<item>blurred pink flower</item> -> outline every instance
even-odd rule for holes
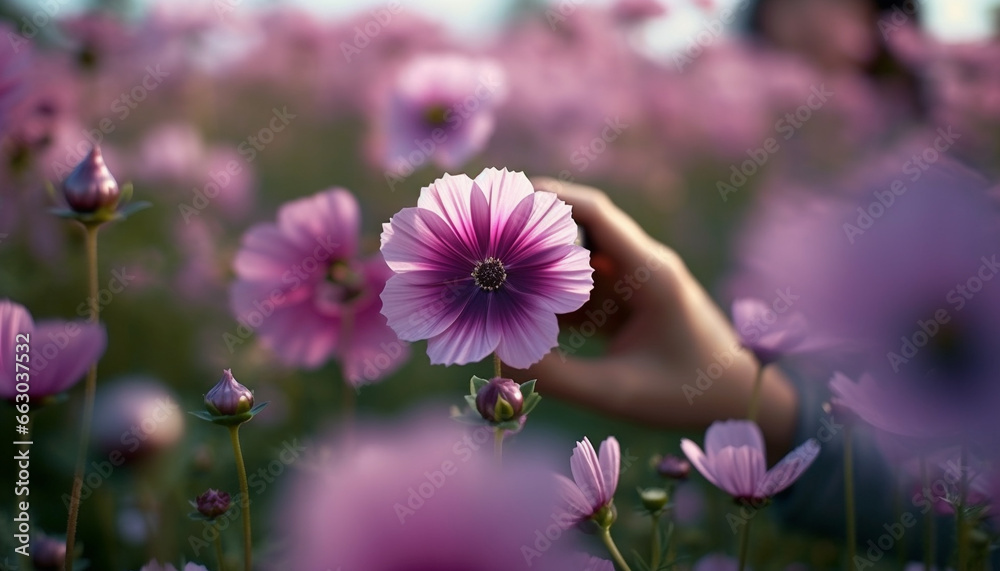
[[[178,571],[178,569],[170,563],[162,564],[155,560],[152,560],[142,567],[139,571]],[[204,566],[193,563],[188,563],[179,571],[208,571],[208,569]]]
[[[551,451],[519,449],[520,457],[498,469],[488,447],[481,446],[493,436],[488,428],[467,429],[432,416],[426,419],[358,430],[330,446],[326,459],[310,466],[287,489],[278,523],[287,544],[283,560],[274,562],[273,568],[302,570],[325,569],[396,571],[403,569],[474,569],[478,571],[511,571],[525,569],[545,569],[551,571],[581,571],[576,538],[555,519],[558,498],[552,477]],[[559,540],[539,543],[538,536],[560,532]]]
[[[383,226],[382,251],[389,266],[395,272],[382,293],[383,313],[402,340],[428,339],[428,353],[433,364],[463,364],[480,360],[495,351],[502,361],[515,368],[525,368],[538,361],[557,344],[558,325],[555,314],[575,311],[588,299],[593,283],[588,251],[573,244],[578,234],[569,207],[550,192],[535,192],[524,173],[485,169],[474,181],[465,175],[447,175],[422,190],[416,208],[404,208]]]
[[[89,367],[97,361],[105,351],[107,339],[103,326],[81,321],[48,320],[35,323],[25,307],[6,299],[0,301],[0,383],[0,398],[12,401],[19,392],[16,385],[24,379],[18,379],[17,356],[24,353],[20,352],[21,345],[26,345],[29,364],[27,393],[33,401],[57,394],[67,390],[80,380]],[[29,336],[27,340],[18,336],[23,333]]]
[[[617,439],[612,436],[603,441],[598,455],[588,438],[578,442],[571,458],[572,481],[561,475],[557,475],[562,496],[571,513],[577,520],[582,521],[597,516],[601,510],[611,505],[618,483],[620,468],[620,447]]]
[[[807,321],[800,311],[787,311],[779,313],[773,309],[772,305],[756,298],[741,298],[734,301],[732,308],[733,324],[742,345],[753,352],[762,366],[771,363],[796,350],[806,338],[807,330]]]
[[[490,60],[479,60],[457,54],[419,56],[408,63],[399,73],[387,96],[386,107],[379,110],[378,117],[385,119],[378,126],[378,146],[381,150],[383,166],[394,174],[406,176],[430,162],[443,169],[456,169],[484,148],[493,132],[495,123],[494,109],[506,99],[507,86],[503,69]]]
[[[391,272],[379,254],[364,260],[358,254],[360,214],[356,200],[346,189],[335,188],[287,203],[279,209],[276,223],[262,223],[251,228],[244,234],[241,247],[233,262],[237,278],[231,289],[231,307],[238,320],[255,329],[263,344],[272,350],[280,360],[289,365],[315,369],[332,357],[340,360],[345,380],[356,386],[381,379],[399,367],[408,356],[408,347],[400,342],[381,314],[382,304],[378,296]]]
[[[817,442],[811,438],[791,452],[770,470],[766,470],[766,456],[763,438],[757,423],[741,420],[731,420],[713,423],[708,429],[705,439],[705,452],[689,439],[682,439],[681,447],[687,457],[708,481],[737,499],[746,500],[759,500],[768,498],[784,490],[797,480],[815,459],[820,450]]]

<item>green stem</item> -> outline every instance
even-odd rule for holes
[[[755,378],[752,391],[749,405],[747,418],[751,421],[756,421],[759,408],[759,401],[763,375],[764,366],[762,364],[758,369]]]
[[[216,533],[214,542],[215,552],[217,558],[219,571],[225,571],[225,563],[221,537],[221,531],[219,528],[218,524],[215,524]]]
[[[662,552],[660,533],[660,517],[658,513],[656,514],[651,514],[651,548],[650,567],[651,571],[655,571],[659,569],[661,552]]]
[[[968,485],[967,452],[967,446],[960,446],[959,469],[960,477],[959,500],[956,510],[956,532],[958,555],[958,560],[957,571],[966,571],[968,568],[968,527],[965,516]]]
[[[933,567],[934,537],[933,528],[934,519],[933,510],[927,509],[924,515],[924,563],[925,571],[931,571]],[[921,474],[923,495],[925,500],[929,505],[931,501],[930,482],[925,455],[921,454],[919,460]]]
[[[854,566],[854,559],[857,553],[856,540],[857,542],[855,499],[853,469],[852,434],[851,425],[848,421],[845,425],[844,434],[844,457],[845,507],[847,551],[847,571],[851,571]]]
[[[747,519],[741,532],[740,540],[738,570],[740,571],[744,571],[746,566],[749,544],[749,532],[751,523],[751,519]]]
[[[84,405],[81,429],[67,522],[65,571],[72,571],[75,548],[75,542],[87,453],[89,445],[96,389],[97,371],[96,361],[89,369],[85,379],[84,394]],[[89,320],[93,323],[99,323],[98,285],[97,238],[99,225],[85,225],[85,246],[88,270],[88,292]]]
[[[495,460],[498,466],[502,466],[502,454],[504,435],[504,429],[498,427],[494,429],[494,454]]]
[[[494,377],[501,378],[501,373],[502,363],[500,358],[497,353],[494,352],[493,355],[494,373]]]
[[[611,555],[613,560],[621,571],[631,571],[614,542],[610,534],[610,527],[601,528],[600,534],[602,541]]]
[[[251,530],[250,505],[247,476],[240,444],[238,432],[239,424],[229,427],[230,435],[234,451],[240,484],[241,496],[241,506],[243,523],[244,543],[244,551],[245,571],[252,571],[252,553]]]
[[[674,566],[676,561],[677,543],[676,539],[677,535],[676,520],[674,514],[674,508],[670,506],[668,514],[668,531],[669,535],[668,540],[667,556],[669,565]],[[671,489],[670,497],[673,498],[673,492]]]

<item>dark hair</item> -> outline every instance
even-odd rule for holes
[[[891,51],[886,42],[886,37],[879,26],[879,22],[893,13],[900,11],[911,21],[918,25],[921,21],[921,12],[918,0],[868,0],[876,19],[871,22],[872,26],[878,28],[876,36],[878,40],[877,52],[872,59],[862,70],[872,81],[899,89],[909,95],[909,102],[915,116],[924,117],[928,109],[924,91],[924,83],[915,71],[897,58]],[[769,0],[749,0],[748,16],[745,22],[744,33],[753,40],[766,45],[771,41],[764,33],[763,22],[763,9]]]

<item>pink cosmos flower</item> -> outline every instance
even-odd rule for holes
[[[579,522],[594,517],[603,509],[611,505],[618,483],[620,468],[620,447],[618,441],[612,436],[603,441],[598,455],[588,438],[578,442],[571,458],[572,481],[561,475],[556,475],[564,501],[568,506],[570,512]]]
[[[13,400],[17,394],[17,356],[21,354],[21,345],[28,345],[28,388],[27,393],[32,400],[40,399],[66,391],[82,378],[84,374],[104,353],[107,342],[106,332],[103,326],[83,321],[48,320],[35,323],[25,306],[6,300],[0,300],[0,399]],[[27,343],[20,333],[28,336]]]
[[[284,548],[268,569],[370,571],[432,570],[505,571],[540,569],[551,571],[582,571],[576,534],[564,533],[557,542],[537,543],[538,530],[552,529],[558,494],[551,476],[551,450],[519,448],[517,462],[507,462],[499,471],[488,448],[479,445],[492,432],[483,426],[473,431],[432,414],[399,424],[363,426],[331,445],[323,444],[323,459],[314,461],[288,486],[277,522]]]
[[[495,124],[494,109],[506,99],[506,80],[502,69],[491,60],[479,60],[456,54],[421,56],[408,63],[401,71],[387,98],[387,104],[378,114],[386,119],[379,129],[384,166],[392,172],[406,176],[429,161],[445,169],[458,168],[485,146],[493,132]]]
[[[801,312],[795,311],[780,314],[773,310],[771,305],[757,298],[743,298],[735,300],[732,306],[733,323],[742,345],[754,353],[761,365],[769,364],[798,348],[806,338],[807,322]]]
[[[538,361],[557,344],[558,325],[555,315],[576,310],[588,299],[593,283],[588,250],[573,244],[578,232],[569,207],[550,192],[535,192],[524,173],[485,169],[474,181],[465,175],[446,175],[421,191],[417,207],[403,209],[383,226],[382,252],[389,267],[395,272],[382,294],[383,313],[400,338],[409,341],[428,339],[428,353],[433,364],[463,364],[480,360],[495,351],[505,364],[523,369]]]
[[[358,256],[360,213],[356,199],[345,189],[335,188],[284,204],[279,210],[276,223],[262,223],[253,227],[243,236],[241,248],[233,261],[237,279],[231,290],[231,309],[242,324],[254,329],[264,345],[270,348],[286,365],[316,368],[332,357],[341,360],[345,380],[356,386],[380,379],[396,370],[408,357],[408,349],[386,324],[378,294],[392,273],[379,255],[364,260]],[[241,340],[234,338],[226,342],[237,343]]]
[[[756,423],[743,420],[730,420],[713,423],[708,429],[705,440],[705,453],[690,439],[682,439],[681,447],[687,457],[703,476],[713,484],[737,499],[748,500],[760,500],[768,498],[784,490],[797,480],[815,459],[819,452],[819,445],[814,439],[810,439],[791,452],[770,470],[766,470],[766,457],[763,437]]]

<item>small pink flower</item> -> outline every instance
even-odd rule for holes
[[[285,364],[315,369],[331,358],[340,359],[345,379],[355,386],[380,379],[396,370],[408,357],[408,347],[400,342],[381,314],[382,304],[378,296],[391,272],[379,254],[365,260],[358,255],[360,212],[355,198],[345,189],[336,188],[284,204],[279,210],[276,223],[260,223],[246,232],[234,261],[237,278],[231,289],[231,307],[238,320],[255,331],[263,343]]]
[[[766,470],[766,457],[763,437],[756,423],[743,420],[731,420],[712,423],[705,435],[705,453],[690,439],[682,439],[681,448],[690,461],[707,480],[735,498],[745,500],[759,500],[768,498],[784,490],[797,480],[816,458],[820,449],[817,441],[810,439],[791,452],[770,470]]]
[[[618,441],[612,436],[603,441],[598,455],[588,438],[578,442],[571,458],[572,481],[561,475],[557,475],[563,498],[573,516],[581,521],[597,516],[601,510],[611,505],[618,483],[620,468],[620,447]]]
[[[0,300],[0,398],[11,400],[18,394],[17,384],[23,381],[24,377],[18,378],[18,372],[26,372],[16,367],[19,362],[29,366],[27,377],[27,393],[31,399],[39,399],[66,391],[82,378],[84,374],[104,353],[107,342],[106,333],[103,326],[83,321],[46,320],[36,324],[24,306],[7,300]],[[20,354],[28,355],[27,362],[17,361]],[[27,347],[26,353],[20,352],[22,347]],[[18,336],[26,333],[27,339]]]
[[[383,313],[400,338],[409,341],[428,339],[428,353],[433,364],[462,364],[479,361],[495,351],[503,361],[514,368],[525,368],[536,362],[557,345],[558,323],[555,315],[576,310],[589,298],[593,283],[588,251],[574,244],[578,231],[569,206],[549,192],[535,192],[524,173],[485,169],[474,181],[465,175],[446,175],[422,190],[416,208],[404,208],[383,226],[382,251],[389,267],[395,272],[382,293]]]
[[[743,298],[735,300],[732,307],[733,323],[742,345],[753,352],[762,365],[766,365],[798,349],[806,338],[807,330],[807,321],[800,311],[791,311],[778,313],[767,303],[757,298]]]
[[[498,64],[488,60],[479,60],[456,54],[442,55],[425,55],[414,59],[403,67],[388,97],[388,104],[378,115],[385,120],[380,133],[384,166],[392,172],[405,176],[429,162],[445,169],[459,168],[470,158],[484,148],[493,132],[495,124],[494,110],[505,99],[507,90],[505,76]]]

